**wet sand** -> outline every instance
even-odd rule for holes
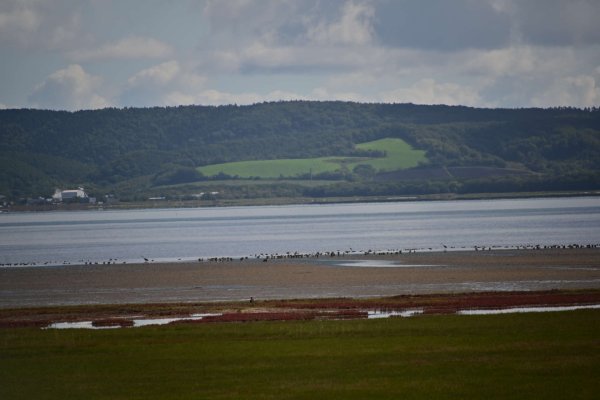
[[[353,297],[374,297],[410,294],[498,291],[523,291],[561,289],[600,289],[600,249],[553,249],[549,250],[507,250],[424,253],[378,256],[374,255],[272,260],[265,262],[258,260],[219,262],[135,264],[10,268],[0,268],[0,308],[31,307],[57,305],[149,303],[200,302],[274,299]],[[359,262],[364,265],[387,265],[378,267],[340,266],[348,261]]]

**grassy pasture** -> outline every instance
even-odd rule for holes
[[[221,172],[231,176],[238,176],[242,178],[261,177],[259,178],[270,179],[281,177],[292,177],[303,174],[312,172],[314,174],[325,172],[333,172],[340,168],[340,162],[344,157],[321,157],[323,158],[299,159],[287,159],[267,160],[245,161],[211,165],[198,168],[201,173],[207,176],[213,176]]]
[[[292,177],[309,173],[317,174],[325,172],[334,172],[343,168],[350,170],[360,164],[367,164],[381,171],[390,171],[409,168],[416,166],[422,161],[426,161],[425,152],[421,150],[416,150],[402,139],[392,138],[387,138],[370,142],[358,144],[356,148],[366,150],[378,150],[386,152],[386,156],[379,158],[353,157],[325,157],[305,159],[289,159],[244,161],[210,165],[198,168],[201,173],[207,176],[213,176],[221,172],[233,176],[238,176],[242,178],[259,177],[265,179],[284,177]]]
[[[248,179],[235,179],[215,180],[194,182],[163,186],[159,186],[156,188],[179,188],[204,190],[212,188],[235,186],[241,186],[256,185],[260,186],[288,184],[293,185],[297,185],[305,187],[317,187],[340,182],[333,180],[285,179],[274,178],[270,179],[264,178],[266,179],[253,180],[249,181]]]
[[[377,170],[382,171],[390,171],[410,168],[415,167],[421,162],[426,162],[425,151],[413,149],[412,146],[401,139],[393,138],[386,138],[370,142],[359,144],[355,147],[365,150],[377,150],[386,152],[386,157],[369,159],[367,163]],[[360,161],[351,164],[353,167],[359,164],[366,164]]]
[[[415,317],[410,319],[206,324],[95,331],[81,330],[0,329],[0,399],[230,399],[249,398],[272,399],[398,399],[463,398],[510,399],[592,399],[600,393],[600,343],[598,339],[600,310],[584,310],[571,312],[477,316],[440,315]]]

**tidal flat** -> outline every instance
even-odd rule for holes
[[[93,304],[123,304],[195,302],[290,299],[301,298],[361,298],[391,296],[407,294],[478,292],[485,291],[533,291],[559,289],[600,289],[600,248],[562,249],[539,249],[430,252],[377,255],[341,256],[304,259],[246,260],[242,261],[127,264],[0,268],[0,309],[9,308]]]

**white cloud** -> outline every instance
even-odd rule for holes
[[[83,32],[80,9],[82,5],[81,2],[71,1],[61,3],[33,0],[5,0],[0,3],[0,42],[15,47],[29,49],[62,50],[68,49],[87,40],[89,36]]]
[[[478,88],[483,98],[488,99],[487,102],[495,105],[513,107],[570,105],[575,106],[589,106],[600,103],[600,98],[592,96],[593,88],[599,77],[594,68],[600,61],[600,53],[597,46],[581,48],[566,47],[526,46],[515,45],[501,50],[470,52],[455,55],[454,59],[465,59],[463,63],[457,60],[449,70],[450,74],[468,81],[471,86]]]
[[[302,93],[286,90],[275,89],[266,92],[246,91],[233,92],[212,87],[206,87],[210,84],[205,78],[196,76],[196,84],[183,84],[194,80],[194,75],[183,72],[179,75],[174,75],[170,73],[176,69],[172,61],[140,72],[129,80],[136,83],[125,94],[125,103],[133,101],[143,105],[152,105],[170,106],[195,104],[208,105],[236,104],[243,105],[270,101],[293,100],[339,100],[366,101],[358,93],[332,90],[325,88],[308,89],[308,93]],[[144,99],[152,99],[148,104],[143,103]],[[179,64],[177,70],[183,71]]]
[[[502,49],[485,51],[468,51],[462,53],[464,61],[463,66],[466,73],[474,73],[478,75],[485,75],[494,77],[507,75],[512,76],[518,76],[534,72],[543,65],[539,65],[539,53],[536,53],[533,48],[526,46],[517,46]]]
[[[285,36],[296,37],[296,32],[289,34],[289,30],[294,30],[296,26],[300,24],[299,20],[298,9],[303,7],[306,2],[302,2],[286,0],[263,0],[259,1],[243,0],[207,0],[202,15],[204,20],[209,28],[210,40],[199,44],[203,51],[219,52],[224,49],[228,51],[237,51],[246,47],[248,43],[261,42],[271,45],[280,42]]]
[[[409,87],[396,89],[391,91],[381,93],[381,101],[399,103],[409,102],[417,104],[436,104],[459,105],[483,105],[482,99],[476,90],[466,86],[462,86],[454,83],[439,83],[432,79],[422,79]]]
[[[232,73],[273,74],[282,73],[291,73],[303,75],[312,75],[326,73],[346,73],[352,70],[381,70],[385,64],[385,68],[403,68],[403,66],[393,66],[384,63],[398,57],[402,54],[415,53],[414,51],[396,50],[389,52],[377,47],[366,46],[362,47],[350,46],[349,47],[329,45],[318,46],[313,44],[293,46],[287,45],[274,45],[259,41],[248,43],[243,49],[235,50],[222,50],[215,52],[207,52],[199,63],[199,69],[213,74]],[[409,62],[406,57],[402,61]]]
[[[209,105],[234,104],[252,104],[260,101],[260,96],[255,93],[229,93],[211,89],[209,90],[205,90],[194,94],[178,92],[172,92],[167,94],[164,101],[165,105],[177,105],[181,104],[186,105],[196,104]]]
[[[128,79],[126,88],[121,95],[121,102],[125,105],[142,105],[146,106],[157,105],[167,105],[190,104],[194,102],[195,94],[202,90],[206,81],[205,77],[194,72],[192,67],[180,64],[177,60],[171,60],[139,71]]]
[[[95,49],[78,50],[71,52],[71,57],[77,60],[85,61],[94,60],[125,59],[162,58],[167,57],[173,53],[173,49],[167,44],[161,41],[152,38],[135,36],[131,36],[114,42],[105,44]]]
[[[312,0],[300,2],[292,1],[271,0],[259,1],[238,0],[234,1],[209,1],[204,10],[204,15],[211,27],[211,40],[203,43],[200,48],[201,56],[200,64],[203,71],[218,72],[266,73],[288,72],[292,69],[295,73],[312,72],[316,69],[346,68],[348,63],[364,63],[365,54],[363,50],[371,50],[369,46],[373,38],[372,21],[374,17],[373,8],[368,2],[321,2]]]
[[[40,25],[41,21],[41,17],[36,13],[34,9],[29,8],[23,3],[13,3],[11,8],[7,8],[6,10],[0,11],[0,33],[3,35],[18,32],[31,32],[36,30]]]
[[[213,78],[222,74],[272,76],[275,82],[282,72],[281,80],[290,75],[302,77],[303,82],[310,82],[312,77],[313,86],[305,85],[298,93],[304,97],[321,100],[330,99],[357,101],[409,102],[427,104],[459,104],[489,107],[501,106],[514,107],[541,105],[543,98],[547,105],[555,105],[542,95],[551,83],[564,78],[566,72],[577,72],[572,76],[593,75],[600,59],[600,54],[596,55],[584,49],[530,46],[515,46],[494,50],[464,50],[453,52],[411,49],[386,49],[375,45],[363,46],[343,46],[306,44],[299,46],[269,45],[263,42],[255,42],[237,52],[224,50],[218,54],[220,64],[208,56],[200,69]],[[576,91],[571,89],[569,99],[575,104],[588,105],[595,98],[582,90]],[[230,100],[231,96],[219,98]]]
[[[488,2],[495,11],[505,13],[512,12],[512,7],[511,0],[488,0]]]
[[[285,67],[291,64],[296,64],[301,49],[288,46],[281,46],[273,47],[261,42],[254,42],[244,49],[238,55],[238,65],[246,65],[259,66],[265,68],[272,68]]]
[[[145,85],[163,85],[172,81],[180,72],[180,67],[178,61],[173,60],[140,71],[127,80],[130,86]]]
[[[378,80],[374,73],[370,71],[361,71],[353,71],[349,73],[341,74],[337,74],[331,77],[328,81],[328,87],[341,88],[362,88],[366,86],[372,86],[378,83]]]
[[[260,101],[260,97],[255,93],[248,93],[244,92],[240,93],[229,93],[211,89],[202,92],[195,96],[195,100],[194,103],[211,105],[228,104],[252,104]]]
[[[570,76],[556,80],[550,84],[548,88],[541,93],[533,97],[532,104],[539,107],[564,106],[586,107],[591,106],[597,106],[600,102],[600,88],[597,84],[597,80],[594,77],[585,75]]]
[[[232,93],[213,89],[205,90],[193,95],[187,95],[180,93],[171,93],[168,98],[173,102],[169,105],[182,104],[192,104],[213,105],[232,104],[245,105],[268,101],[291,100],[303,100],[307,97],[291,92],[277,90],[262,94],[252,92]]]
[[[186,105],[192,105],[197,103],[196,96],[192,94],[180,92],[181,91],[174,91],[166,94],[163,98],[163,105],[167,106]]]
[[[347,101],[362,102],[367,102],[374,100],[367,98],[359,93],[350,91],[338,91],[332,90],[328,88],[322,87],[317,87],[311,91],[310,99],[315,100],[320,100],[324,101],[331,100]]]
[[[48,76],[42,83],[36,86],[33,92],[29,97],[29,101],[37,107],[55,109],[64,109],[71,110],[104,108],[110,106],[110,102],[99,93],[102,83],[102,79],[96,76],[91,75],[85,72],[81,66],[77,64],[72,64],[65,68],[57,71]]]
[[[373,37],[373,33],[372,20],[374,16],[374,10],[369,4],[357,4],[353,2],[348,2],[342,7],[340,18],[333,22],[320,22],[313,26],[309,26],[307,30],[307,35],[311,42],[318,44],[337,45],[365,45],[371,42]]]

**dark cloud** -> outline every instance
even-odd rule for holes
[[[510,39],[511,24],[508,15],[495,9],[491,4],[483,1],[457,0],[459,1],[433,0],[410,1],[387,0],[376,3],[375,15],[375,31],[382,44],[387,46],[415,48],[431,50],[460,50],[469,48],[486,49],[500,48],[506,45]]]
[[[206,18],[213,39],[217,40],[219,44],[224,44],[228,46],[238,46],[258,39],[276,41],[281,32],[297,32],[302,20],[293,17],[297,15],[298,9],[307,6],[304,2],[295,3],[277,0],[265,0],[257,2],[251,2],[240,0],[223,1],[219,0],[208,0],[202,14]]]
[[[600,1],[596,0],[524,0],[511,2],[508,9],[523,42],[537,45],[556,46],[568,46],[573,45],[596,44],[600,43]]]

